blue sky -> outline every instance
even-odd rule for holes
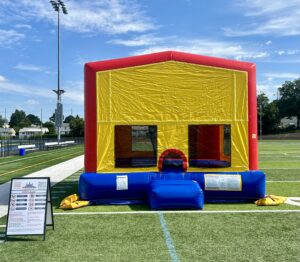
[[[167,50],[174,50],[253,62],[257,63],[257,80],[258,90],[267,94],[271,100],[276,98],[276,89],[286,80],[293,80],[300,76],[300,0],[172,0],[70,0],[64,0],[70,14],[61,18],[61,87],[67,91],[63,96],[64,115],[75,114],[83,115],[83,65],[87,62]],[[31,113],[39,115],[42,107],[45,122],[53,112],[56,105],[56,96],[51,90],[56,88],[57,68],[56,51],[56,14],[47,0],[0,0],[0,114],[3,115],[6,108],[8,118],[16,108],[24,110],[27,114]]]

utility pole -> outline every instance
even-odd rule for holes
[[[40,116],[40,121],[41,135],[41,141],[42,139],[43,134],[42,123],[42,109],[41,107]]]
[[[62,11],[66,16],[68,13],[66,7],[63,1],[61,0],[51,0],[50,2],[53,8],[57,13],[57,90],[53,90],[57,95],[57,103],[55,113],[55,125],[57,129],[57,137],[58,143],[60,143],[61,137],[61,130],[63,119],[63,106],[61,97],[64,92],[65,94],[65,91],[60,88],[60,11]]]

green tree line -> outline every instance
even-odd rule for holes
[[[40,126],[48,128],[49,132],[45,135],[47,136],[51,136],[55,135],[56,131],[55,125],[54,122],[55,117],[54,114],[48,119],[50,120],[43,123],[42,124],[39,117],[35,115],[31,114],[27,114],[22,110],[20,110],[16,109],[12,114],[9,121],[0,115],[0,127],[1,127],[6,123],[8,122],[11,128],[12,127],[18,133],[20,129],[25,127],[29,127],[32,125]],[[69,123],[70,129],[70,135],[72,136],[79,137],[83,137],[84,135],[84,119],[78,116],[79,115],[75,116],[69,115],[64,119],[64,123]]]
[[[280,95],[280,98],[270,102],[269,98],[263,93],[258,95],[257,99],[258,111],[258,130],[262,129],[262,134],[267,134],[276,132],[280,131],[280,120],[285,117],[289,118],[293,117],[297,117],[297,122],[295,128],[300,130],[300,78],[293,81],[286,81],[282,86],[277,89]]]

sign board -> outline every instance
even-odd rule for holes
[[[205,190],[224,191],[242,191],[242,182],[241,175],[238,174],[236,175],[213,174],[206,174],[204,175],[205,185]]]
[[[121,176],[116,176],[116,190],[128,190],[128,176],[126,175],[119,175]]]
[[[10,200],[9,200],[7,221],[6,230],[6,238],[9,236],[34,235],[43,235],[45,240],[46,225],[51,225],[54,230],[54,226],[51,197],[50,180],[49,178],[13,178],[11,181]]]

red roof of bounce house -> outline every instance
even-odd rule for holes
[[[167,61],[176,61],[209,66],[225,68],[231,69],[235,70],[248,71],[255,67],[255,63],[243,62],[239,61],[220,58],[206,56],[186,53],[174,51],[165,51],[156,53],[148,54],[116,59],[86,63],[85,66],[90,69],[100,71],[122,68],[156,63]]]
[[[96,143],[97,139],[96,122],[97,118],[96,113],[96,73],[100,71],[116,69],[158,63],[168,61],[176,61],[207,66],[217,67],[235,70],[244,71],[248,72],[248,118],[249,122],[248,126],[249,140],[249,166],[250,170],[258,170],[257,141],[257,126],[256,91],[256,67],[254,63],[244,62],[220,58],[199,55],[173,51],[162,52],[149,54],[129,57],[102,61],[85,63],[85,148],[85,166],[86,172],[96,172],[96,162],[97,152]]]

